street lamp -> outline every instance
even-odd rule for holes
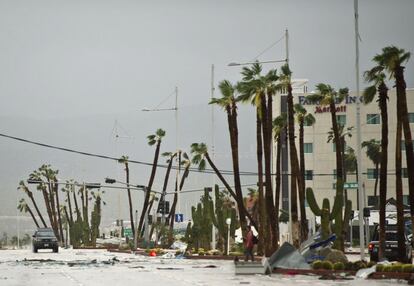
[[[283,62],[287,63],[288,61],[288,59],[284,59],[282,60],[272,60],[268,61],[252,62],[248,62],[242,63],[232,62],[227,65],[230,66],[236,66],[251,65],[257,63],[263,64],[270,63],[278,63]]]

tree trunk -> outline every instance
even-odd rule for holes
[[[73,221],[73,213],[71,201],[70,196],[70,190],[67,190],[67,198],[69,210],[69,214],[68,221],[71,223],[73,223],[74,219]],[[71,188],[73,187],[72,185]]]
[[[374,196],[376,199],[377,201],[377,190],[379,178],[379,165],[377,162],[375,165],[375,174],[376,178],[375,176],[374,191]]]
[[[28,195],[34,206],[37,213],[40,218],[40,220],[41,220],[44,227],[46,228],[47,226],[43,217],[38,207],[36,202],[35,201],[33,194],[31,191],[28,191]]]
[[[379,260],[383,257],[385,246],[385,231],[383,231],[385,226],[385,220],[386,212],[385,214],[387,191],[387,177],[388,155],[388,119],[387,102],[388,98],[387,93],[387,86],[383,83],[378,87],[379,99],[379,106],[381,113],[382,124],[381,127],[381,152],[380,175],[379,200]],[[400,144],[395,146],[401,146],[401,142]],[[398,196],[397,198],[397,203],[398,201]],[[398,202],[397,204],[397,209],[398,207]],[[398,112],[397,115],[398,118]]]
[[[168,184],[170,174],[172,166],[173,158],[176,156],[174,155],[172,156],[171,156],[167,167],[166,174],[164,180],[163,188],[161,197],[158,204],[157,210],[161,208],[160,207],[162,204],[164,208],[165,205],[165,202],[166,192]],[[163,217],[165,217],[165,208],[164,211]],[[164,222],[165,224],[165,221]]]
[[[397,229],[399,253],[399,261],[405,262],[405,239],[403,205],[403,196],[402,173],[402,159],[401,144],[402,130],[403,128],[401,106],[402,104],[401,97],[397,97],[397,122],[396,145],[395,155],[396,183],[396,189],[397,211]],[[385,242],[385,236],[384,238],[384,244]]]
[[[81,218],[81,214],[78,204],[76,196],[76,192],[74,188],[73,193],[73,198],[75,205],[75,209],[77,217],[77,221],[78,220]]]
[[[64,236],[62,223],[61,216],[60,208],[59,193],[59,189],[56,178],[55,177],[52,183],[53,183],[53,189],[55,193],[56,197],[56,206],[57,210],[58,222],[60,234],[60,240],[63,244],[64,242]]]
[[[299,122],[299,131],[300,165],[300,176],[297,177],[303,181],[298,180],[299,191],[299,195],[300,213],[301,215],[300,220],[301,226],[300,224],[301,234],[301,242],[307,240],[308,234],[308,227],[306,215],[305,202],[305,167],[304,144],[304,124],[303,119]]]
[[[266,211],[264,203],[263,182],[263,155],[262,132],[262,122],[260,116],[260,110],[258,107],[256,110],[256,129],[257,151],[258,173],[258,192],[259,196],[258,200],[259,206],[259,228],[258,230],[260,239],[258,246],[258,252],[261,253],[265,252],[266,256],[270,256],[271,254],[265,247],[267,246],[266,242],[268,241],[270,237],[269,228],[266,227],[267,220],[266,219]]]
[[[142,210],[138,227],[139,232],[142,234],[142,229],[145,216],[146,213],[150,211],[149,207],[148,209],[149,204],[150,192],[155,178],[160,149],[161,142],[160,139],[157,143],[152,166],[152,169],[148,185],[147,184],[147,189]]]
[[[205,156],[209,164],[221,181],[235,201],[237,202],[237,197],[236,195],[228,183],[217,168],[210,158],[208,153],[206,153]],[[243,214],[248,217],[248,218],[253,226],[257,229],[258,229],[257,223],[255,222],[253,218],[247,211],[243,203],[241,204],[237,204],[239,212],[239,214],[240,218]]]
[[[129,166],[127,161],[124,162],[125,166],[126,177],[127,189],[128,198],[129,208],[129,212],[131,224],[131,229],[133,236],[134,241],[135,241],[137,233],[136,232],[134,222],[133,209],[131,193],[130,187],[129,182],[130,184],[129,171]]]
[[[57,215],[55,203],[55,197],[54,192],[50,178],[47,178],[48,186],[49,199],[50,203],[53,221],[52,227],[57,238],[59,242],[60,240],[60,236],[59,232]]]
[[[288,90],[287,100],[288,104],[288,133],[290,154],[291,170],[291,195],[290,199],[291,209],[292,236],[293,245],[298,249],[300,245],[300,228],[298,218],[298,211],[297,198],[298,200],[297,191],[297,177],[295,176],[300,176],[299,164],[298,162],[297,151],[295,143],[294,124],[294,115],[293,102],[292,87],[289,83]]]
[[[53,216],[52,214],[50,202],[48,193],[45,185],[42,185],[41,188],[45,204],[47,212],[49,218],[50,224],[53,230],[54,221],[53,223]]]
[[[276,227],[277,225],[277,232],[279,235],[279,210],[280,206],[281,186],[281,148],[282,143],[281,136],[278,136],[277,142],[276,161],[276,177],[275,186],[275,211],[277,215],[276,218],[277,222]],[[273,242],[277,245],[279,245],[279,236],[277,236],[275,241]]]
[[[176,208],[178,200],[178,192],[181,191],[185,179],[188,175],[189,171],[189,165],[185,170],[183,176],[181,179],[180,185],[178,182],[181,165],[181,152],[179,152],[178,161],[178,167],[175,185],[175,190],[173,202],[168,218],[169,224],[169,244],[173,243],[173,234],[175,218]]]
[[[407,104],[406,93],[406,83],[404,77],[404,67],[398,66],[395,71],[395,75],[397,94],[397,99],[400,100],[400,112],[398,113],[401,117],[401,121],[403,128],[405,143],[407,171],[409,175],[408,178],[409,195],[410,201],[410,210],[411,214],[412,224],[414,227],[414,162],[414,152],[412,138],[408,116]]]
[[[29,206],[27,206],[27,210],[31,216],[33,220],[37,227],[38,228],[40,227],[32,211]]]

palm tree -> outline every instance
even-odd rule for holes
[[[279,89],[287,91],[287,104],[288,110],[287,114],[288,130],[288,135],[290,156],[291,174],[291,195],[290,200],[291,208],[292,236],[293,244],[297,249],[299,246],[302,232],[300,230],[297,201],[297,191],[299,188],[299,192],[303,188],[304,182],[304,177],[300,176],[300,169],[295,141],[294,114],[293,93],[292,95],[291,75],[292,73],[287,63],[281,69],[280,82]]]
[[[297,120],[299,124],[299,152],[300,156],[299,157],[300,173],[302,178],[305,178],[305,166],[304,143],[304,126],[312,126],[315,122],[315,118],[312,114],[308,113],[306,109],[300,104],[295,104],[294,108],[296,115]],[[308,233],[308,228],[306,216],[305,205],[305,184],[302,184],[299,193],[299,198],[301,218],[301,240],[303,241],[307,239]]]
[[[334,201],[339,205],[340,208],[343,208],[343,201],[344,193],[343,188],[344,180],[342,152],[342,140],[339,140],[340,136],[340,132],[336,114],[336,104],[341,102],[349,93],[347,88],[340,89],[337,91],[329,85],[321,83],[316,86],[316,93],[306,96],[311,101],[321,103],[319,104],[329,106],[331,115],[331,119],[334,142],[336,149],[336,168],[337,172],[336,181],[336,196],[338,199]],[[335,225],[338,233],[336,233],[337,237],[335,244],[338,249],[344,250],[343,216],[342,212],[339,212],[335,218]],[[336,209],[338,206],[334,205],[332,209]]]
[[[277,85],[278,75],[275,69],[270,70],[267,74],[261,76],[262,68],[260,64],[256,63],[250,68],[244,67],[242,73],[243,77],[243,81],[238,84],[238,89],[241,94],[240,100],[245,101],[250,101],[256,108],[256,131],[257,149],[259,206],[265,205],[265,208],[260,207],[260,214],[259,235],[265,240],[269,242],[267,245],[266,254],[271,255],[278,246],[276,242],[278,239],[277,213],[275,209],[273,194],[271,172],[272,129],[272,123],[273,117],[272,113],[273,101],[273,97],[277,91]],[[265,182],[263,182],[263,155],[264,153],[265,178]],[[266,192],[263,196],[263,183],[266,187]]]
[[[237,106],[236,91],[235,87],[228,80],[224,80],[219,83],[219,88],[221,92],[222,96],[221,98],[212,98],[210,104],[215,104],[220,106],[226,111],[227,117],[230,140],[234,177],[235,192],[236,196],[236,200],[238,204],[243,204],[243,197],[240,179],[239,159],[238,148],[238,135],[237,112]],[[244,216],[240,216],[240,221],[243,232],[246,230],[247,222]]]
[[[21,200],[20,198],[19,205],[17,207],[20,212],[24,212],[25,213],[29,212],[34,222],[38,228],[40,227],[32,211],[28,205],[23,198]]]
[[[66,193],[66,197],[65,201],[67,202],[69,210],[69,213],[66,214],[68,214],[67,219],[70,225],[72,225],[74,221],[73,217],[73,213],[71,200],[70,196],[71,190],[72,190],[74,186],[74,181],[72,180],[68,180],[70,181],[66,181],[66,185],[62,189],[63,192]],[[66,212],[68,212],[68,211],[65,207]]]
[[[401,127],[404,134],[406,155],[406,161],[408,174],[414,174],[414,154],[411,131],[408,116],[406,92],[406,83],[404,77],[404,71],[405,67],[403,65],[410,59],[410,53],[404,50],[394,46],[390,46],[382,49],[382,54],[376,55],[373,60],[377,62],[390,74],[390,78],[394,78],[397,94],[397,144],[398,142],[398,120],[400,120],[402,127]],[[408,179],[411,219],[414,226],[414,176],[410,175]],[[397,187],[400,183],[398,178],[400,170],[398,170],[396,166],[397,180]],[[402,202],[398,202],[399,205],[397,209],[402,208]],[[400,209],[399,216],[399,220],[403,220]],[[396,152],[396,165],[398,160],[398,152]],[[401,221],[398,227],[402,229],[402,223]],[[397,189],[402,195],[402,186],[401,190]]]
[[[165,199],[169,178],[172,166],[173,161],[175,157],[176,157],[178,153],[166,152],[165,151],[162,155],[163,157],[167,157],[167,161],[168,165],[166,170],[166,174],[164,180],[164,181],[161,198],[159,201],[158,206],[158,208],[159,210],[161,205],[165,205]],[[166,211],[165,208],[163,213],[165,214]],[[165,223],[167,222],[162,222]]]
[[[129,159],[128,156],[122,156],[119,160],[118,158],[118,163],[124,164],[125,168],[126,180],[127,186],[127,190],[129,206],[129,210],[131,225],[131,229],[133,236],[133,241],[135,241],[136,236],[135,223],[134,225],[133,209],[132,200],[130,188],[129,168],[128,159]]]
[[[33,194],[30,190],[24,183],[23,181],[20,181],[18,189],[23,191],[24,192],[25,192],[32,202],[39,217],[44,227],[46,228],[47,226],[44,219],[42,215],[34,198]]]
[[[388,88],[385,83],[386,76],[384,72],[383,60],[381,56],[377,55],[373,60],[377,65],[364,73],[364,77],[366,81],[372,84],[364,90],[363,96],[363,100],[365,104],[369,103],[373,101],[377,92],[378,92],[378,98],[377,100],[381,114],[381,145],[380,149],[382,154],[380,164],[380,176],[379,199],[379,259],[382,259],[385,251],[385,214],[387,191],[387,179],[388,157],[388,112],[387,108],[388,94]],[[402,227],[403,232],[399,233],[400,237],[399,242],[399,248],[401,252],[405,249],[404,238],[404,229],[403,214],[403,206],[402,197],[399,201],[399,189],[402,194],[402,188],[400,189],[397,183],[397,213],[402,216],[397,220],[398,228]],[[397,142],[397,148],[402,144]],[[396,156],[402,152],[396,152]],[[397,114],[397,123],[398,121],[398,112]]]
[[[378,181],[379,175],[378,177],[379,171],[379,167],[381,160],[381,142],[375,139],[372,139],[368,141],[363,141],[361,145],[363,147],[361,148],[366,148],[366,154],[368,158],[372,161],[375,167],[375,174],[374,196],[376,199],[377,202],[377,189]]]
[[[151,135],[147,136],[148,140],[148,144],[151,146],[155,145],[156,147],[154,155],[154,161],[153,159],[152,169],[145,197],[138,227],[140,234],[142,233],[142,229],[145,216],[145,215],[149,210],[149,202],[151,189],[154,181],[156,172],[159,155],[160,151],[160,147],[162,140],[166,133],[165,131],[161,129],[157,129],[156,133]]]
[[[236,194],[215,165],[211,159],[208,152],[207,147],[205,143],[194,143],[191,145],[192,163],[199,166],[198,167],[199,170],[204,170],[206,166],[206,160],[214,171],[227,190],[233,198],[237,203],[238,211],[239,211],[240,221],[243,219],[246,220],[246,215],[251,223],[256,229],[258,229],[257,225],[253,218],[247,211],[243,203],[243,201],[239,202]]]

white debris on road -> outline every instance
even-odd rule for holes
[[[212,285],[279,285],[287,286],[292,285],[360,285],[368,286],[397,284],[398,282],[361,280],[337,281],[318,280],[318,277],[306,276],[272,275],[236,276],[233,261],[201,260],[169,259],[155,258],[129,254],[117,253],[111,253],[104,250],[84,250],[60,249],[59,253],[55,253],[45,250],[36,254],[26,250],[0,250],[0,285],[15,286],[19,285],[42,286],[47,285],[70,286],[97,286],[108,285],[112,286],[139,285],[166,285],[170,286],[189,285],[207,286]]]

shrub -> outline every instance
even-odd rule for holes
[[[333,269],[336,270],[344,270],[345,268],[345,267],[344,263],[340,262],[337,262],[333,264]]]
[[[243,253],[241,252],[229,252],[229,256],[243,256]]]
[[[369,268],[377,264],[373,261],[369,261],[371,262],[368,262],[367,267]]]
[[[402,266],[402,272],[409,273],[414,272],[414,265],[410,264],[405,264],[403,265]]]
[[[321,260],[317,260],[312,263],[312,267],[315,271],[316,270],[322,269],[323,265],[322,266],[322,262]]]
[[[393,265],[385,265],[383,269],[383,272],[391,272],[391,266]]]
[[[203,248],[199,248],[198,251],[198,253],[200,256],[205,255],[205,250]]]
[[[402,272],[402,264],[398,263],[391,265],[391,272]]]
[[[351,271],[352,269],[353,271],[353,263],[351,262],[346,262],[345,265],[345,270]]]
[[[357,261],[353,263],[353,270],[357,271],[364,268],[367,268],[366,262],[364,261]]]
[[[322,264],[323,269],[330,270],[334,269],[333,268],[332,262],[328,261],[323,261]]]
[[[384,272],[385,265],[383,264],[377,264],[376,267],[376,272]]]

